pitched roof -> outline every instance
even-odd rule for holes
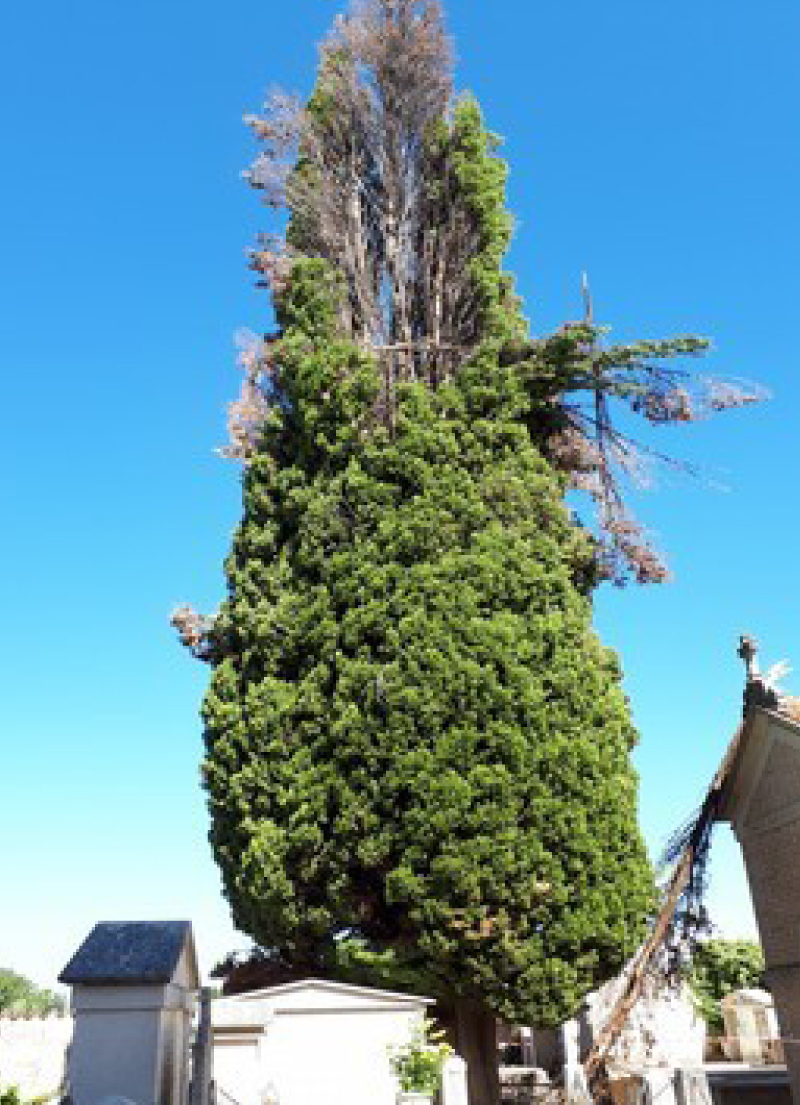
[[[61,983],[109,984],[166,983],[172,979],[182,952],[188,941],[192,942],[191,924],[187,921],[160,921],[156,922],[101,922],[96,925],[58,977]]]
[[[306,978],[290,982],[240,993],[217,1001],[240,1001],[271,999],[294,993],[324,992],[350,998],[359,998],[372,1002],[416,1006],[420,1004],[434,1004],[436,999],[419,995],[381,989],[374,987],[355,985],[326,979],[312,978]]]

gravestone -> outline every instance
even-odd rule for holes
[[[450,1055],[445,1062],[442,1074],[441,1105],[468,1105],[467,1063],[462,1058],[456,1055]]]
[[[720,1002],[725,1028],[725,1052],[732,1059],[755,1065],[762,1065],[773,1060],[774,1046],[779,1040],[779,1032],[772,997],[767,991],[751,988],[734,991],[726,995]]]

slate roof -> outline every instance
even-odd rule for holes
[[[61,983],[105,984],[168,983],[172,978],[187,940],[191,941],[191,924],[187,921],[161,921],[157,922],[101,922],[96,925],[58,977]]]

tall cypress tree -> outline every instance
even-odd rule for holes
[[[637,943],[652,896],[652,878],[636,821],[636,783],[629,757],[634,738],[616,660],[591,630],[590,593],[609,565],[599,542],[575,524],[562,502],[567,483],[588,483],[605,514],[611,550],[643,578],[659,578],[660,568],[623,512],[607,460],[619,443],[606,414],[608,396],[618,395],[653,421],[681,420],[693,403],[687,386],[657,358],[704,349],[695,338],[600,349],[592,319],[531,341],[502,260],[512,227],[504,205],[505,169],[473,99],[451,100],[448,49],[437,5],[416,0],[374,0],[338,26],[323,50],[317,89],[304,109],[278,96],[268,117],[249,120],[266,146],[250,177],[271,203],[287,201],[292,215],[284,244],[262,240],[251,262],[272,289],[279,331],[245,345],[243,394],[231,410],[232,454],[244,458],[244,516],[226,564],[228,596],[212,620],[181,609],[174,618],[184,641],[214,667],[203,709],[212,844],[236,925],[300,972],[335,970],[345,945],[380,977],[403,978],[453,1004],[461,1048],[470,1061],[474,1105],[498,1100],[490,1057],[493,1017],[547,1025],[571,1015],[586,991],[616,972]],[[590,394],[592,418],[580,407],[580,392]]]

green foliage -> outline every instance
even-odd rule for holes
[[[430,1021],[426,1019],[414,1029],[410,1039],[406,1044],[389,1048],[390,1064],[403,1093],[419,1093],[433,1096],[440,1087],[443,1065],[454,1050],[443,1040],[444,1032],[435,1029]]]
[[[185,640],[215,666],[203,707],[206,749],[203,774],[212,820],[211,841],[237,926],[268,950],[272,965],[416,988],[438,996],[474,1000],[507,1019],[553,1025],[573,1013],[587,991],[616,972],[636,946],[653,899],[651,872],[636,822],[636,781],[629,755],[635,739],[615,657],[592,631],[589,594],[596,579],[596,549],[562,504],[566,481],[548,462],[532,429],[550,415],[564,380],[554,368],[586,357],[580,336],[554,347],[529,346],[511,279],[500,267],[513,227],[504,205],[505,167],[472,99],[426,129],[419,180],[427,188],[421,233],[440,237],[425,248],[446,261],[448,301],[435,342],[459,355],[376,354],[347,321],[369,317],[357,265],[346,280],[331,254],[340,223],[313,207],[313,135],[309,135],[293,183],[305,204],[289,226],[290,265],[274,292],[280,333],[268,350],[270,408],[244,476],[244,515],[226,563],[228,596],[213,624],[185,630]],[[399,316],[418,334],[437,281],[417,263],[406,266],[408,296],[395,290],[385,336],[395,341]],[[338,110],[324,96],[310,105],[328,123]]]
[[[500,138],[486,129],[480,107],[473,96],[465,96],[455,105],[452,128],[444,147],[458,185],[459,199],[471,216],[478,231],[478,241],[469,269],[479,306],[478,318],[483,339],[503,343],[522,339],[528,331],[519,312],[519,300],[513,294],[513,279],[502,270],[502,262],[511,240],[514,222],[505,205],[505,188],[508,172],[507,164],[495,154]]]
[[[25,977],[7,968],[0,968],[0,1013],[33,1016],[44,1016],[53,1012],[63,1012],[65,1005],[63,998],[46,989],[41,989]]]
[[[561,504],[561,489],[522,424],[528,401],[516,372],[477,365],[434,393],[419,384],[404,385],[395,435],[357,430],[368,416],[375,371],[355,348],[338,339],[315,346],[290,328],[281,357],[281,386],[292,402],[274,407],[261,450],[244,475],[245,515],[227,563],[229,595],[215,623],[216,668],[204,706],[207,750],[204,773],[213,821],[212,840],[238,927],[308,970],[333,959],[338,935],[348,931],[376,953],[390,952],[394,969],[414,968],[436,992],[482,998],[502,1015],[552,1023],[571,1013],[587,989],[616,971],[634,946],[651,899],[649,870],[635,820],[635,779],[627,755],[634,740],[614,656],[600,646],[590,626],[590,605],[574,585],[591,563],[591,548]],[[360,356],[360,389],[338,366]]]
[[[8,1086],[0,1089],[0,1105],[45,1105],[55,1097],[55,1094],[41,1094],[33,1098],[27,1099],[23,1098],[19,1089],[17,1086]]]
[[[710,1034],[718,1035],[723,1033],[723,1020],[719,1002],[729,993],[738,989],[759,987],[763,986],[764,958],[760,943],[748,940],[735,940],[718,938],[699,943],[695,949],[688,977],[698,1011],[706,1022]]]

